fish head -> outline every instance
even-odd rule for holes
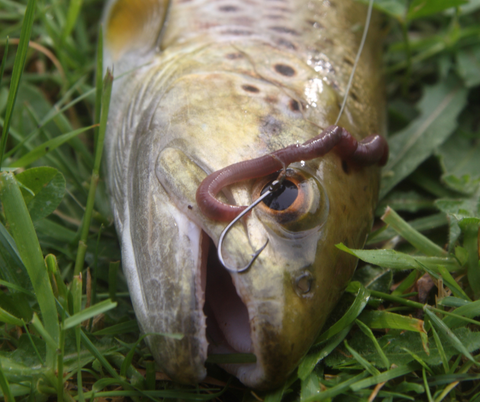
[[[181,67],[170,67],[164,59],[145,79],[153,93],[144,104],[129,156],[128,205],[121,237],[124,250],[124,264],[136,313],[143,332],[158,334],[147,337],[147,341],[157,361],[171,377],[182,382],[200,381],[205,375],[204,364],[208,354],[250,353],[256,355],[256,362],[221,364],[250,388],[271,389],[285,381],[314,342],[352,275],[357,260],[334,246],[341,242],[353,248],[362,248],[371,225],[378,189],[378,167],[358,167],[332,153],[309,161],[300,161],[287,167],[281,193],[274,193],[269,200],[263,201],[229,231],[222,246],[222,253],[228,266],[234,270],[246,265],[254,252],[269,242],[249,269],[241,273],[228,271],[217,259],[217,245],[227,223],[205,217],[194,199],[198,186],[208,174],[231,164],[263,155],[292,144],[305,142],[331,124],[338,112],[338,96],[334,88],[315,72],[289,55],[256,45],[249,49],[222,43],[183,57]],[[274,174],[235,183],[217,195],[223,202],[234,205],[251,205],[279,174]],[[269,62],[252,63],[253,56],[261,58],[268,49]],[[340,122],[351,131],[358,129],[348,117]],[[181,341],[167,336],[177,332],[183,334]],[[167,86],[162,80],[170,72]]]

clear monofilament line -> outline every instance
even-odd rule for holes
[[[337,125],[344,110],[348,97],[351,86],[356,69],[357,65],[363,49],[369,29],[374,0],[370,0],[369,3],[365,25],[364,29],[363,34],[359,48],[347,86],[342,104],[337,118],[334,125]]]

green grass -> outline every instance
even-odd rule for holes
[[[180,386],[155,371],[153,359],[139,334],[124,279],[117,265],[120,255],[103,180],[101,158],[112,77],[94,74],[103,69],[97,54],[98,20],[104,1],[0,0],[0,44],[4,52],[0,72],[0,123],[3,128],[0,144],[0,201],[0,392],[8,401],[41,399],[84,400],[94,397],[119,397],[149,400],[180,399],[191,400],[254,401],[257,397],[267,401],[399,401],[403,400],[442,401],[480,401],[479,349],[480,283],[479,247],[480,187],[480,1],[443,0],[376,0],[376,7],[385,14],[387,36],[385,54],[391,157],[383,172],[378,221],[365,250],[350,250],[341,244],[337,246],[366,262],[358,269],[328,326],[286,384],[275,392],[254,394],[212,364],[208,366],[210,379],[197,387]],[[416,281],[427,272],[437,286],[425,299]]]

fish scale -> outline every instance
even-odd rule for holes
[[[104,17],[105,33],[104,66],[114,67],[115,75],[106,141],[109,192],[122,250],[122,264],[139,324],[143,333],[183,333],[181,340],[159,335],[149,335],[146,340],[159,366],[175,380],[186,383],[200,382],[206,375],[204,364],[208,353],[255,353],[257,363],[221,365],[248,386],[260,389],[273,388],[283,383],[315,340],[352,274],[357,260],[334,247],[341,242],[355,248],[362,247],[371,225],[379,184],[379,167],[357,167],[333,154],[289,166],[287,179],[298,184],[300,209],[273,212],[262,202],[242,223],[231,230],[222,250],[230,266],[242,266],[268,238],[269,244],[248,271],[242,274],[228,273],[216,259],[215,247],[225,224],[202,215],[194,197],[199,184],[208,174],[237,162],[252,159],[296,143],[304,143],[335,121],[358,47],[366,8],[351,1],[288,1],[114,0],[107,4]],[[375,20],[354,80],[352,92],[340,123],[358,139],[383,131],[384,107],[379,52],[380,34]],[[225,203],[248,206],[272,178],[264,177],[234,184],[218,195]]]

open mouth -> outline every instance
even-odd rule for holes
[[[228,272],[218,260],[217,249],[212,240],[203,231],[202,236],[202,287],[205,291],[205,300],[204,309],[207,325],[206,333],[209,344],[208,353],[213,354],[246,353],[253,353],[253,347],[250,329],[250,321],[247,308],[239,296]]]

